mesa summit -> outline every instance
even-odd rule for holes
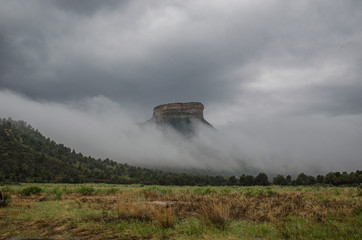
[[[200,123],[207,126],[212,127],[210,123],[204,119],[203,111],[205,106],[199,102],[188,102],[182,103],[178,102],[176,103],[172,103],[164,104],[157,106],[153,109],[153,118],[146,122],[153,122],[159,125],[167,125],[171,126],[175,129],[183,133],[192,133],[194,130],[195,124]]]

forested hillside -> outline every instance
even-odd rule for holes
[[[133,183],[171,185],[194,185],[198,184],[217,185],[224,185],[227,181],[222,177],[169,173],[130,166],[126,164],[118,163],[109,159],[103,160],[85,156],[67,147],[62,144],[58,144],[48,138],[44,137],[39,131],[33,128],[24,121],[16,121],[9,119],[0,119],[0,182],[59,182],[70,183],[93,182],[118,183]]]

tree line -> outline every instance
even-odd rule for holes
[[[264,173],[260,173],[254,177],[253,175],[242,174],[238,180],[235,176],[230,177],[228,183],[231,185],[235,185],[248,186],[257,185],[266,186],[271,184],[284,186],[291,185],[295,186],[300,185],[308,186],[306,185],[324,184],[337,186],[346,185],[357,185],[362,183],[362,170],[356,170],[358,171],[348,173],[346,172],[330,172],[325,175],[318,175],[315,177],[311,175],[306,175],[305,173],[301,173],[293,180],[290,174],[285,177],[282,175],[278,175],[273,178],[272,181],[269,181],[268,176]]]
[[[103,160],[85,156],[61,144],[56,143],[43,135],[24,121],[15,121],[11,119],[0,119],[0,182],[32,182],[55,183],[77,183],[94,182],[126,184],[169,185],[186,185],[190,186],[201,185],[223,186],[227,185],[232,186],[244,186],[261,185],[263,186],[272,184],[279,185],[310,185],[317,184],[340,185],[350,185],[361,184],[362,180],[362,172],[359,170],[349,173],[331,172],[325,175],[311,176],[301,173],[294,179],[290,176],[277,175],[270,182],[266,173],[260,173],[255,176],[243,174],[238,178],[234,176],[229,177],[217,176],[212,176],[204,174],[192,174],[167,172],[131,166],[125,163],[118,163],[107,158]]]

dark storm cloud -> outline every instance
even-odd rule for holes
[[[15,90],[34,98],[62,101],[70,99],[95,96],[101,94],[125,104],[133,103],[143,107],[146,101],[148,108],[156,104],[175,101],[202,101],[210,104],[217,103],[234,104],[240,96],[238,89],[246,82],[254,82],[264,67],[287,68],[306,68],[319,62],[324,63],[332,59],[343,60],[356,57],[355,48],[360,48],[361,32],[358,28],[358,23],[361,19],[360,4],[350,1],[330,3],[325,1],[304,2],[272,1],[266,4],[255,3],[246,1],[222,3],[212,1],[199,3],[171,1],[172,2],[156,1],[151,4],[146,1],[134,2],[120,1],[3,1],[0,48],[5,53],[1,55],[1,87]],[[250,63],[257,65],[251,75],[248,68]],[[239,75],[232,75],[234,71],[239,71]]]
[[[202,34],[203,26],[199,29],[189,29],[182,25],[170,29],[172,35],[158,36],[163,30],[151,30],[147,35],[143,36],[141,31],[148,31],[148,21],[155,21],[154,25],[161,24],[168,24],[167,14],[165,19],[157,23],[157,14],[165,14],[160,3],[152,5],[145,4],[141,11],[137,9],[138,5],[129,7],[126,17],[119,16],[119,8],[111,8],[109,3],[86,4],[82,7],[78,7],[82,1],[55,1],[53,5],[48,2],[36,1],[31,3],[24,1],[15,1],[9,4],[9,9],[19,11],[15,17],[5,13],[2,29],[6,39],[2,42],[2,48],[7,50],[11,55],[2,55],[2,64],[6,70],[2,73],[1,80],[2,87],[16,90],[34,98],[61,100],[102,94],[124,103],[133,102],[139,103],[150,102],[154,104],[172,101],[186,101],[190,99],[198,101],[229,98],[234,88],[223,80],[225,73],[236,63],[232,63],[229,54],[234,55],[236,51],[230,48],[222,52],[220,48],[225,44],[220,39],[214,42],[209,28],[210,39],[202,39],[203,36],[197,36],[198,39],[192,39],[192,35]],[[101,56],[97,59],[97,48],[108,41],[107,36],[102,36],[102,30],[92,26],[100,21],[105,21],[104,27],[111,25],[108,31],[119,31],[114,35],[116,43],[113,49],[109,46],[101,46],[99,50],[102,55],[106,50],[110,56]],[[117,19],[115,23],[108,24],[108,14]],[[83,13],[91,13],[95,16],[89,20],[89,16],[83,17]],[[84,35],[78,32],[79,28],[86,29]],[[147,14],[151,15],[145,18],[142,23],[142,17]],[[129,33],[131,35],[129,40],[124,38]],[[104,10],[97,15],[96,9]],[[216,26],[215,30],[219,31],[222,26]],[[40,12],[48,12],[37,17]],[[12,61],[10,57],[14,57],[17,61]],[[78,15],[78,10],[83,12]],[[101,59],[109,57],[113,59]],[[242,61],[238,59],[236,64]],[[138,58],[137,54],[143,55]],[[202,31],[197,33],[192,31]]]
[[[362,81],[361,84],[357,84],[344,86],[329,86],[317,87],[313,89],[309,89],[309,92],[314,93],[317,97],[310,99],[306,102],[304,108],[299,109],[303,113],[313,113],[311,114],[322,113],[332,116],[347,115],[358,115],[362,114],[362,94],[361,96],[362,88]]]
[[[54,3],[56,7],[58,7],[63,10],[72,12],[75,14],[80,14],[91,15],[99,11],[104,9],[109,11],[113,8],[120,8],[123,4],[127,4],[130,0],[101,0],[103,1],[95,0],[80,0],[76,1],[72,0],[52,0],[54,1],[49,1],[47,2],[52,2]]]

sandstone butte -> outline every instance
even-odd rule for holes
[[[158,124],[169,124],[176,128],[180,130],[180,125],[182,130],[184,130],[185,125],[189,125],[195,120],[200,121],[206,125],[213,126],[205,120],[203,115],[204,105],[199,102],[187,102],[185,103],[175,103],[163,104],[158,106],[153,109],[153,117],[150,121],[154,122]]]

